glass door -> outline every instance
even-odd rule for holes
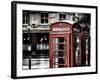
[[[51,64],[53,68],[57,68],[66,67],[68,66],[69,54],[68,55],[69,51],[68,53],[69,45],[68,47],[69,41],[68,43],[69,40],[68,39],[70,38],[66,37],[61,37],[63,36],[59,37],[55,36],[57,37],[53,37],[51,38],[52,42],[51,41],[52,45],[52,52],[51,50],[52,58],[52,64]]]
[[[75,58],[74,62],[75,66],[81,66],[82,64],[82,60],[81,56],[82,58],[81,54],[82,56],[81,47],[81,36],[77,35],[75,35],[74,38],[74,56],[75,54],[74,58]]]

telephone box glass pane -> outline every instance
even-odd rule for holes
[[[81,65],[81,40],[80,36],[76,36],[74,37],[74,41],[75,53],[75,66]]]
[[[66,51],[65,47],[66,48],[65,44],[65,40],[64,37],[56,37],[58,38],[53,38],[53,43],[54,47],[53,45],[54,49],[53,47],[54,55],[54,67],[56,68],[60,67],[64,67],[65,61],[65,49]]]

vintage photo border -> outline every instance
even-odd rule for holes
[[[98,44],[97,46],[98,42],[97,40],[98,36],[98,27],[97,26],[98,22],[98,18],[97,20],[98,16],[98,10],[97,6],[93,6],[81,5],[76,5],[62,4],[48,3],[43,3],[35,2],[31,2],[17,1],[12,1],[11,6],[11,78],[17,79],[22,78],[29,78],[44,77],[59,76],[75,75],[88,74],[96,74],[98,71],[98,66],[97,68],[98,64],[98,53],[97,55],[98,51],[98,46],[97,48]],[[31,76],[17,76],[17,4],[26,4],[30,5],[28,4],[35,5],[44,5],[55,6],[70,7],[75,7],[79,8],[77,7],[86,8],[91,8],[92,10],[92,8],[96,10],[96,14],[95,19],[96,17],[96,23],[95,21],[96,25],[96,33],[95,35],[96,39],[96,43],[95,41],[96,45],[96,53],[95,51],[96,55],[95,53],[96,57],[96,66],[95,64],[96,68],[95,72],[89,72],[75,73],[60,74],[43,75],[39,75],[35,76],[32,74],[34,76],[29,75]]]

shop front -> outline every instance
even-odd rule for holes
[[[42,31],[35,31],[35,29],[33,33],[33,31],[29,29],[28,32],[25,33],[24,31],[23,36],[23,64],[24,69],[28,69],[35,68],[33,69],[48,68],[53,68],[70,67],[88,66],[90,65],[90,37],[89,30],[88,26],[82,27],[77,23],[71,24],[67,22],[55,22],[49,26],[50,29],[46,31],[40,30]]]

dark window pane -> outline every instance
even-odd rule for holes
[[[28,19],[26,19],[26,25],[28,23]]]
[[[63,37],[59,37],[58,40],[59,43],[63,43],[64,42],[64,38]]]
[[[44,18],[44,13],[41,13],[41,18]]]
[[[58,57],[63,57],[64,56],[64,52],[63,51],[59,51],[58,53]]]
[[[23,24],[25,24],[25,19],[23,17]]]
[[[60,50],[64,50],[64,44],[59,44],[58,46]]]
[[[41,23],[44,23],[44,19],[41,19]]]
[[[59,18],[62,18],[62,14],[61,15],[60,13]]]
[[[63,15],[63,19],[66,19],[66,15],[64,13]]]
[[[58,61],[59,64],[64,64],[64,59],[63,58],[59,58]]]
[[[45,19],[45,23],[48,23],[48,19]]]
[[[45,13],[45,17],[48,18],[48,13]]]

